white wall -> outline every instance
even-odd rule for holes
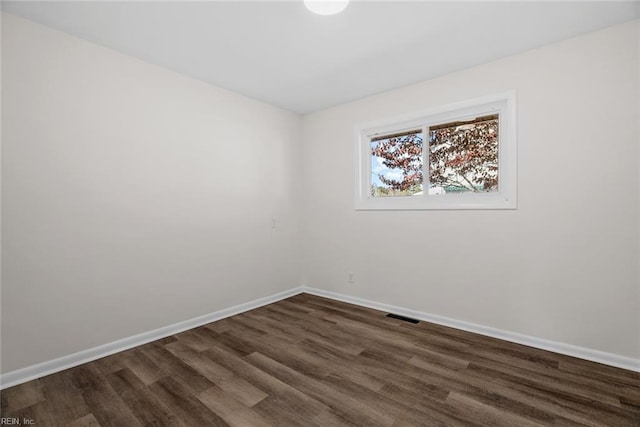
[[[638,22],[615,27],[481,66],[309,115],[304,118],[305,205],[303,211],[306,285],[510,331],[635,358],[640,358],[639,233]],[[514,211],[354,211],[354,125],[365,122],[513,89],[518,95],[519,209]],[[355,283],[347,284],[347,272],[355,273]]]
[[[7,372],[292,288],[299,284],[293,174],[298,163],[301,120],[298,116],[117,53],[4,13],[2,17],[2,202],[3,206],[2,347],[2,372]]]
[[[288,289],[303,284],[503,329],[636,358],[640,357],[639,131],[640,75],[637,25],[627,24],[307,116],[300,117],[3,13],[2,18],[2,369],[4,373]],[[353,210],[354,190],[353,128],[356,124],[511,89],[518,90],[519,126],[519,209],[515,211],[462,211],[366,212]],[[347,272],[355,272],[355,282],[347,285]],[[298,264],[302,245],[304,262]]]

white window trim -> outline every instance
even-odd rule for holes
[[[492,209],[517,209],[517,140],[516,117],[516,95],[514,90],[471,100],[449,104],[441,107],[359,125],[355,129],[357,172],[355,210],[423,210]],[[428,196],[428,188],[424,188],[424,194],[420,196],[371,197],[371,164],[370,139],[376,135],[420,128],[424,131],[425,151],[429,140],[425,130],[430,126],[453,120],[496,112],[500,114],[499,124],[500,128],[499,152],[499,191],[494,193],[472,193],[437,195]]]

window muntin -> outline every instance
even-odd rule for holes
[[[431,110],[356,127],[358,156],[356,210],[446,209],[516,209],[516,165],[515,92],[509,92],[454,104]]]

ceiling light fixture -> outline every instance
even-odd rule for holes
[[[317,14],[324,15],[331,15],[336,14],[340,12],[345,9],[349,2],[349,0],[304,0],[305,6],[311,11]]]

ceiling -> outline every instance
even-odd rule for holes
[[[313,15],[300,1],[292,1],[124,2],[8,2],[2,1],[2,10],[63,31],[121,52],[274,105],[299,113],[308,113],[384,91],[407,85],[640,17],[640,3],[636,1],[616,2],[573,1],[569,2],[518,2],[354,1],[340,14],[332,16]]]

